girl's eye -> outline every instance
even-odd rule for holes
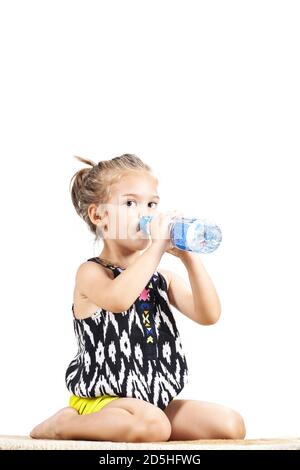
[[[136,204],[136,201],[130,200],[128,201],[126,201],[127,208],[128,207],[135,207],[130,203],[134,202],[132,203]],[[154,207],[157,207],[158,202],[156,202],[152,201],[154,202],[149,202],[149,204],[155,204],[155,206],[153,207],[154,206],[150,206],[152,210]]]
[[[135,201],[131,200],[130,200],[126,201],[127,208],[128,207],[133,207],[133,206],[129,204],[131,203],[135,203]]]

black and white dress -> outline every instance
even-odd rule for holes
[[[103,395],[113,395],[123,397],[131,397],[144,400],[164,409],[175,396],[179,394],[187,382],[188,369],[179,334],[170,306],[167,293],[167,284],[163,275],[156,270],[147,284],[136,300],[128,310],[120,313],[116,313],[100,308],[88,318],[82,319],[76,319],[74,315],[74,303],[72,307],[75,334],[78,342],[78,352],[67,368],[65,379],[68,390],[73,394],[80,397],[97,397]],[[96,262],[112,270],[115,278],[124,270],[97,257],[86,260]]]

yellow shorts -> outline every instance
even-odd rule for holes
[[[106,405],[112,401],[121,397],[116,396],[104,395],[94,398],[86,398],[78,397],[74,395],[71,395],[69,401],[69,406],[75,408],[80,415],[85,414],[89,414],[100,410]]]

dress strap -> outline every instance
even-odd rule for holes
[[[123,269],[116,265],[114,265],[104,259],[97,257],[93,257],[91,258],[90,258],[86,261],[92,261],[97,263],[112,270],[114,273],[119,274]]]

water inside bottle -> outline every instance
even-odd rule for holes
[[[171,237],[174,245],[178,248],[183,250],[201,253],[211,253],[217,249],[222,239],[222,234],[220,228],[212,222],[206,219],[187,218],[183,216],[183,218],[175,220],[171,232]]]
[[[187,245],[189,250],[201,253],[210,253],[216,250],[220,244],[222,240],[222,234],[220,228],[212,222],[205,220],[195,220],[195,222],[191,224],[187,236]]]
[[[222,233],[219,227],[211,221],[207,219],[199,219],[192,217],[178,217],[174,216],[170,226],[170,238],[174,246],[182,250],[203,253],[210,253],[216,250],[222,241]],[[139,228],[149,235],[149,223],[153,216],[145,216],[140,219]]]

